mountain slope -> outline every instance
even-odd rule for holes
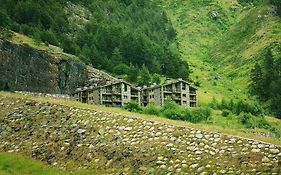
[[[179,56],[177,44],[175,40],[176,33],[165,13],[162,9],[154,5],[149,1],[141,1],[137,0],[129,1],[120,1],[110,0],[106,1],[78,0],[80,1],[68,0],[57,1],[51,0],[44,1],[26,0],[0,0],[0,27],[6,28],[16,32],[24,34],[34,38],[39,42],[55,45],[60,47],[66,52],[78,56],[86,63],[98,68],[113,73],[120,73],[119,69],[126,78],[131,81],[136,82],[140,73],[139,69],[143,67],[153,73],[162,74],[170,77],[187,79],[189,71],[187,62],[182,61]]]
[[[166,9],[169,16],[172,20],[174,26],[178,33],[178,39],[180,43],[180,48],[183,58],[188,61],[193,72],[190,77],[198,84],[201,84],[199,100],[202,104],[206,104],[214,96],[219,99],[223,97],[228,98],[248,98],[249,73],[254,64],[258,60],[254,60],[265,48],[273,42],[280,41],[281,35],[280,27],[281,23],[280,19],[275,12],[276,8],[272,7],[267,1],[255,4],[247,3],[241,3],[235,0],[220,0],[198,1],[193,0],[189,1],[169,0],[170,1],[154,0],[154,2]]]

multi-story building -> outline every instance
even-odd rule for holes
[[[159,106],[163,106],[166,100],[170,99],[174,101],[179,105],[189,107],[197,107],[197,89],[187,82],[181,79],[176,80],[168,80],[162,85],[155,85],[150,87],[146,87],[141,90],[133,86],[127,82],[123,80],[113,81],[108,81],[106,84],[98,86],[91,86],[82,88],[78,88],[76,92],[73,95],[74,99],[81,102],[90,104],[110,106],[117,107],[121,107],[128,103],[128,102],[132,100],[136,101],[140,105],[145,106],[152,103]]]
[[[197,96],[196,92],[197,90],[195,87],[191,86],[191,84],[181,79],[177,79],[179,80],[168,80],[162,85],[157,85],[149,87],[143,88],[142,91],[142,97],[141,102],[142,100],[142,105],[145,106],[151,103],[155,103],[154,104],[162,107],[167,99],[171,99],[177,103],[179,105],[189,107],[196,107],[197,105]]]
[[[110,82],[104,85],[96,87],[91,87],[79,88],[73,95],[76,100],[82,102],[92,104],[109,106],[118,107],[124,106],[127,103],[132,100],[134,100],[141,104],[140,97],[140,89],[134,87],[130,84],[122,80],[121,80],[114,82]]]

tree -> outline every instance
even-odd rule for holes
[[[116,47],[113,51],[111,58],[111,63],[112,61],[113,65],[116,65],[123,62],[123,57],[119,49],[119,48]]]
[[[139,72],[137,68],[131,64],[130,65],[130,66],[128,70],[128,76],[127,80],[132,82],[136,82],[137,78],[138,78]]]
[[[122,63],[117,65],[113,68],[113,72],[117,75],[124,75],[130,73],[130,68],[125,64]]]
[[[139,76],[138,84],[141,85],[149,85],[151,82],[151,76],[146,66],[144,65],[143,65],[141,70]]]
[[[0,27],[8,27],[10,25],[10,21],[9,16],[5,13],[1,11],[0,12]]]
[[[161,79],[159,75],[155,73],[155,75],[154,73],[151,77],[153,83],[160,84],[161,83]]]
[[[257,94],[262,97],[265,95],[263,89],[264,88],[263,85],[263,77],[262,70],[260,64],[256,63],[254,67],[251,72],[251,78],[252,82],[251,89],[252,93]]]

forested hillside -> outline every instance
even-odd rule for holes
[[[138,0],[129,1],[123,0],[98,1],[86,0],[64,0],[60,1],[50,0],[45,1],[29,0],[0,0],[0,26],[35,38],[38,42],[42,42],[58,46],[64,49],[65,52],[79,56],[85,63],[90,64],[97,68],[103,69],[116,74],[124,75],[129,80],[134,81],[138,80],[140,84],[150,83],[153,81],[159,81],[159,75],[150,76],[148,72],[160,74],[176,78],[180,77],[186,79],[188,78],[189,71],[187,62],[181,61],[176,40],[176,32],[173,27],[165,12],[155,5],[148,1]],[[150,77],[155,77],[152,81]]]
[[[281,110],[280,106],[281,98],[281,49],[281,43],[273,43],[273,44],[267,47],[264,51],[262,55],[260,56],[262,61],[260,63],[256,63],[256,64],[252,71],[251,78],[252,82],[251,83],[251,90],[252,94],[257,95],[262,102],[266,102],[273,113],[280,118],[281,118]]]

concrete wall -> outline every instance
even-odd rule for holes
[[[98,89],[94,89],[93,92],[93,104],[97,105],[101,105],[100,94],[100,88],[96,88]]]
[[[162,106],[163,105],[162,102],[162,94],[161,87],[154,89],[154,104],[158,106]]]

